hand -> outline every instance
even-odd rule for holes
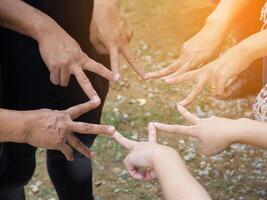
[[[157,177],[153,167],[153,157],[156,150],[164,148],[169,148],[164,146],[157,144],[156,130],[153,124],[151,123],[150,122],[148,129],[149,127],[149,135],[148,142],[138,142],[130,140],[122,136],[120,133],[116,132],[113,134],[113,138],[120,144],[130,151],[130,152],[127,156],[124,161],[124,163],[130,175],[134,178],[140,180],[151,180],[156,178]],[[143,168],[144,170],[140,169]]]
[[[182,106],[178,106],[178,110],[185,119],[192,124],[191,126],[175,125],[170,125],[159,123],[154,122],[155,127],[159,130],[191,136],[200,139],[203,145],[203,153],[208,156],[214,155],[219,153],[226,149],[230,145],[238,140],[238,136],[242,133],[242,122],[238,120],[234,120],[223,118],[221,118],[214,116],[210,118],[201,119],[188,111]]]
[[[35,111],[26,111],[24,115],[26,127],[24,140],[23,142],[27,143],[36,147],[40,147],[52,150],[58,150],[62,152],[69,161],[71,161],[74,159],[73,154],[73,148],[79,152],[87,157],[91,157],[91,153],[88,147],[87,147],[72,133],[75,132],[82,134],[107,134],[112,135],[116,129],[112,126],[91,124],[87,123],[79,122],[72,121],[77,118],[81,115],[95,108],[98,104],[92,101],[86,103],[75,106],[63,111],[55,111],[46,109]]]
[[[103,65],[96,62],[88,57],[81,49],[78,43],[72,38],[63,30],[60,27],[56,28],[51,25],[51,30],[47,30],[45,34],[42,34],[42,37],[38,38],[40,53],[50,72],[50,79],[52,83],[56,85],[67,86],[69,82],[71,74],[75,76],[78,82],[83,90],[90,99],[99,99],[99,98],[90,81],[83,70],[87,70],[95,73],[111,81],[115,80],[111,71],[110,71]]]
[[[169,78],[173,77],[177,77],[182,74],[186,72],[200,67],[206,63],[217,57],[221,49],[222,44],[225,37],[226,30],[225,32],[221,27],[217,27],[217,23],[206,23],[206,25],[194,36],[183,44],[182,48],[180,52],[180,58],[175,62],[166,68],[159,71],[148,74],[149,78],[159,78],[167,76]]]
[[[254,60],[244,51],[237,45],[231,49],[222,56],[216,60],[201,68],[193,71],[187,72],[179,76],[174,76],[170,78],[165,79],[165,82],[171,84],[180,83],[186,81],[193,80],[197,80],[197,85],[185,99],[180,102],[181,105],[185,106],[190,104],[203,90],[206,85],[210,83],[212,87],[215,91],[214,92],[217,97],[223,96],[227,87],[235,77],[247,68]]]
[[[115,75],[116,79],[120,79],[120,71],[119,54],[121,53],[126,59],[139,76],[144,79],[147,79],[146,75],[143,69],[140,65],[136,56],[130,49],[129,44],[133,35],[133,31],[125,19],[121,16],[120,12],[119,1],[117,0],[95,0],[92,20],[90,28],[90,39],[98,53],[110,55],[111,66],[112,70]]]

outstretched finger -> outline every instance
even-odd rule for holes
[[[157,136],[156,129],[153,123],[151,121],[148,125],[148,142],[151,143],[157,143]]]
[[[129,150],[131,150],[136,146],[137,142],[130,140],[120,134],[119,132],[115,132],[112,137],[121,145]]]
[[[84,56],[86,56],[86,60],[87,60],[83,65],[83,69],[90,71],[97,74],[102,77],[105,78],[110,81],[115,81],[114,74],[107,68],[103,65],[97,62],[90,58],[86,55]]]
[[[169,84],[174,84],[183,82],[196,79],[198,75],[201,71],[198,69],[199,70],[195,70],[193,71],[187,72],[183,74],[175,76],[173,76],[169,78],[168,77],[164,78],[165,82]]]
[[[73,71],[74,74],[79,84],[87,96],[91,99],[97,98],[97,97],[99,98],[96,91],[94,89],[89,79],[86,75],[81,68],[77,67],[75,67]]]
[[[138,171],[136,167],[133,165],[132,164],[129,160],[130,160],[129,157],[129,155],[125,158],[124,163],[126,168],[131,177],[135,178],[133,179],[142,180],[144,177],[144,175]]]
[[[81,122],[74,122],[72,121],[68,123],[68,128],[74,132],[81,134],[101,134],[112,135],[115,131],[115,127],[108,125],[103,125],[93,124]]]
[[[203,90],[208,81],[209,80],[205,77],[203,77],[197,84],[197,85],[193,91],[183,100],[179,103],[183,106],[186,106],[192,103],[195,99]]]
[[[127,45],[121,49],[121,52],[132,67],[137,74],[143,79],[146,80],[148,78],[147,75],[144,70],[141,66],[136,55],[131,51],[128,45]]]
[[[180,58],[179,60],[163,69],[160,70],[155,72],[148,73],[148,77],[151,78],[161,78],[169,75],[177,71],[180,65],[180,60],[181,62]]]
[[[72,135],[70,135],[67,142],[68,142],[69,145],[74,149],[83,155],[89,158],[93,157],[92,156],[92,154],[89,148],[79,140],[76,136]]]
[[[198,123],[200,119],[199,117],[195,115],[190,112],[185,108],[181,105],[178,104],[177,107],[178,110],[183,117],[188,121],[194,125]]]
[[[171,125],[155,122],[154,123],[155,127],[159,130],[164,131],[170,133],[177,133],[185,135],[189,135],[194,136],[194,133],[192,132],[192,128],[191,126],[175,125]]]
[[[98,98],[94,98],[94,99],[85,103],[80,104],[72,107],[66,110],[65,112],[69,114],[71,117],[71,119],[75,119],[88,112],[94,109],[99,106],[99,105],[101,102],[102,101]]]
[[[114,77],[117,81],[118,80],[120,79],[120,65],[119,52],[117,47],[116,46],[112,46],[111,48],[110,46],[110,59],[112,72],[114,73]]]

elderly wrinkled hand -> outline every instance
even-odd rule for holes
[[[78,122],[72,121],[77,118],[83,114],[95,108],[99,105],[99,102],[90,101],[86,103],[75,106],[63,111],[57,111],[46,109],[39,110],[35,111],[27,111],[23,114],[26,127],[24,140],[23,142],[27,143],[36,147],[40,147],[52,150],[58,150],[62,152],[69,161],[71,161],[74,159],[73,154],[73,148],[79,152],[87,157],[91,157],[91,153],[90,149],[81,142],[73,133],[86,134],[86,135],[95,134],[103,134],[112,135],[116,129],[112,126],[91,124],[82,122]]]

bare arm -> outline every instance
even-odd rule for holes
[[[67,33],[51,18],[49,16],[20,0],[0,0],[0,25],[26,35],[38,41],[40,53],[50,73],[50,79],[53,84],[63,86],[68,86],[71,74],[75,76],[79,84],[83,90],[90,99],[96,99],[100,100],[90,81],[84,72],[86,70],[97,74],[111,81],[115,80],[113,73],[101,64],[96,62],[88,57],[88,55],[84,53],[78,43]]]
[[[170,125],[158,123],[154,123],[157,129],[164,131],[173,133],[177,133],[185,135],[189,135],[196,138],[200,139],[203,145],[203,153],[209,156],[217,154],[223,151],[229,146],[234,143],[241,143],[248,144],[264,148],[267,148],[267,143],[266,139],[267,133],[267,123],[244,118],[234,120],[230,119],[217,117],[215,116],[208,118],[204,118],[202,119],[194,115],[181,106],[178,106],[178,110],[185,119],[193,125],[188,126],[180,125]]]
[[[221,0],[219,4],[212,14],[207,18],[205,23],[202,29],[195,35],[183,44],[180,52],[180,56],[178,60],[177,60],[169,66],[159,71],[155,72],[149,73],[149,78],[155,78],[164,77],[167,83],[174,83],[179,76],[184,73],[200,67],[209,62],[218,56],[221,50],[222,45],[227,34],[234,20],[237,16],[248,4],[252,0]]]
[[[158,149],[154,152],[153,157],[153,165],[157,175],[162,187],[164,195],[167,200],[188,200],[186,199],[195,200],[210,200],[211,198],[205,190],[193,177],[188,170],[186,166],[176,151],[170,148],[161,148],[163,149]]]

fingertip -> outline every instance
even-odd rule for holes
[[[116,82],[120,80],[121,78],[121,77],[120,73],[115,73],[113,76],[114,81]]]
[[[111,133],[113,136],[116,131],[116,128],[113,126],[109,126],[108,130],[110,134]]]

